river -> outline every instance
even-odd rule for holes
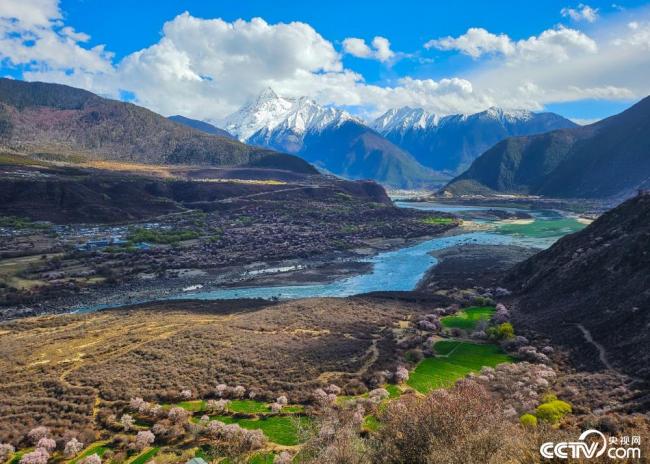
[[[474,221],[484,226],[490,226],[491,230],[473,231],[438,237],[410,246],[395,250],[381,253],[363,260],[372,263],[372,272],[354,276],[324,284],[231,288],[185,293],[168,298],[172,299],[201,299],[268,298],[291,299],[296,298],[346,296],[376,291],[403,291],[412,290],[430,267],[436,264],[436,260],[429,252],[464,244],[516,245],[544,249],[566,234],[574,232],[584,227],[578,220],[562,212],[551,210],[519,210],[534,216],[534,221]],[[462,217],[469,212],[477,210],[498,209],[491,207],[426,203],[396,202],[397,206],[425,210],[452,212]],[[517,208],[497,208],[516,212]]]

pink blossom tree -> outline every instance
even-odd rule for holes
[[[129,406],[132,411],[141,412],[147,407],[147,403],[140,397],[130,398]]]
[[[101,458],[98,454],[94,453],[83,460],[81,464],[99,464],[103,463]]]
[[[120,422],[123,427],[125,431],[130,431],[135,423],[135,421],[133,418],[130,414],[123,414],[120,419]]]
[[[20,464],[46,464],[49,459],[49,453],[44,448],[38,448],[33,451],[25,454],[24,454],[20,460]]]
[[[13,454],[15,452],[15,448],[10,444],[6,443],[0,443],[0,462],[4,462],[4,461],[8,460],[9,456]]]
[[[136,449],[141,451],[151,445],[155,440],[155,436],[149,429],[144,431],[139,431],[136,437],[135,443]]]
[[[168,412],[168,418],[176,424],[180,424],[186,422],[190,415],[190,413],[184,409],[179,407],[172,407]]]
[[[76,438],[74,437],[65,443],[64,451],[64,455],[69,458],[73,457],[80,452],[83,448],[83,444]]]
[[[38,441],[37,446],[35,447],[44,449],[49,453],[50,453],[56,449],[56,441],[50,438],[44,437]]]
[[[225,395],[228,389],[228,386],[229,385],[221,383],[223,384],[218,384],[216,387],[215,392],[217,396],[222,397]]]
[[[44,426],[39,426],[30,430],[27,435],[28,439],[34,444],[38,443],[38,441],[42,438],[49,436],[50,432],[48,428]]]
[[[273,463],[276,464],[291,464],[293,460],[293,459],[292,455],[286,451],[282,451],[282,452],[274,457],[274,459]]]

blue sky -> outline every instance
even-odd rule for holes
[[[368,118],[394,106],[421,106],[438,113],[471,112],[493,105],[555,111],[572,118],[589,121],[616,113],[650,92],[642,73],[650,70],[650,17],[647,1],[599,2],[546,1],[537,3],[468,1],[447,2],[379,1],[369,2],[201,1],[3,0],[0,4],[0,76],[67,83],[108,96],[131,99],[163,114],[180,112],[192,117],[218,121],[268,85],[287,96],[309,95],[324,104],[341,106]]]

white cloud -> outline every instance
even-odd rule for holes
[[[82,47],[79,43],[86,42],[91,38],[86,34],[76,32],[72,27],[64,26],[60,20],[62,16],[56,0],[1,0],[0,5],[0,61],[15,66],[25,65],[30,69],[53,71],[68,71],[72,70],[96,72],[107,72],[112,69],[111,54],[107,53],[102,45],[89,48]]]
[[[519,59],[526,61],[554,61],[559,63],[567,61],[571,58],[585,54],[593,54],[597,52],[598,48],[596,41],[579,31],[561,26],[555,29],[551,29],[544,31],[538,36],[533,36],[525,40],[521,40],[516,43],[516,54]]]
[[[444,50],[457,50],[474,58],[477,58],[485,54],[496,54],[511,55],[515,50],[513,42],[507,35],[503,34],[496,35],[482,28],[469,28],[466,33],[456,38],[449,36],[442,38],[428,41],[424,46],[428,49],[433,48]]]
[[[61,19],[62,16],[58,5],[58,0],[3,0],[0,3],[0,19],[5,20],[14,20],[25,26],[48,26],[54,20]]]
[[[630,34],[614,39],[612,43],[616,46],[623,47],[636,47],[647,50],[650,50],[650,22],[641,23],[636,21],[632,21],[627,24]]]
[[[542,109],[545,104],[590,99],[627,100],[650,94],[650,84],[644,76],[650,75],[650,28],[646,15],[634,15],[635,25],[627,25],[631,19],[612,25],[603,19],[588,35],[574,29],[559,26],[517,41],[504,34],[494,34],[479,28],[472,28],[460,38],[447,37],[429,42],[429,48],[452,49],[476,58],[483,57],[469,71],[437,80],[404,76],[377,85],[366,82],[361,74],[344,67],[341,53],[390,62],[403,55],[392,52],[388,39],[377,36],[368,44],[361,39],[347,38],[341,51],[309,25],[301,22],[270,24],[259,18],[229,22],[221,19],[199,19],[186,12],[165,23],[158,41],[115,62],[103,47],[89,47],[89,36],[64,24],[56,1],[31,2],[33,8],[11,9],[14,19],[8,19],[5,0],[0,0],[2,16],[0,20],[0,59],[23,70],[24,79],[58,82],[84,88],[103,95],[119,97],[122,91],[133,92],[136,103],[163,114],[181,114],[218,123],[268,85],[284,96],[309,96],[324,104],[346,106],[365,116],[373,116],[387,109],[405,105],[422,107],[442,114],[479,111],[493,105],[514,108]]]
[[[372,50],[365,42],[365,40],[358,38],[346,38],[343,42],[343,48],[345,52],[356,57],[363,58],[370,58],[373,54]]]
[[[434,48],[442,50],[457,50],[474,58],[478,58],[485,54],[502,55],[514,62],[543,60],[561,62],[568,60],[573,55],[583,53],[596,53],[597,45],[594,40],[577,30],[560,26],[556,28],[544,31],[539,35],[520,40],[515,42],[505,34],[494,34],[482,28],[471,28],[464,34],[456,38],[450,36],[429,41],[425,44],[425,48]]]
[[[564,17],[568,17],[574,21],[578,22],[581,21],[586,21],[592,23],[597,20],[598,16],[598,9],[585,4],[579,4],[577,8],[572,8],[566,7],[561,10],[561,15]],[[614,5],[611,6],[615,7]]]
[[[368,46],[364,40],[359,38],[346,38],[343,42],[343,48],[344,52],[359,58],[375,59],[381,62],[386,62],[392,59],[396,54],[391,50],[389,40],[380,36],[375,36],[371,44],[372,48]]]

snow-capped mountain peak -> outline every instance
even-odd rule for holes
[[[259,132],[270,134],[278,130],[301,136],[310,131],[320,131],[333,124],[340,124],[345,121],[351,120],[360,121],[345,111],[320,105],[308,97],[292,98],[281,97],[269,87],[263,90],[254,101],[245,105],[239,110],[225,119],[225,129],[242,141],[246,141]]]
[[[436,114],[428,112],[421,108],[413,108],[406,106],[406,107],[391,109],[375,120],[371,125],[372,128],[381,133],[394,132],[402,132],[411,128],[415,128],[424,129],[434,127],[439,123],[440,119]]]
[[[457,114],[440,117],[421,108],[413,108],[408,107],[397,108],[389,110],[371,123],[371,127],[378,132],[382,134],[395,133],[403,133],[410,130],[423,130],[436,129],[441,125],[465,122],[478,119],[485,120],[487,119],[496,120],[503,123],[520,123],[529,121],[535,117],[535,113],[525,110],[511,109],[507,110],[499,107],[491,107],[481,112],[470,114]]]
[[[528,121],[534,117],[534,113],[530,111],[521,109],[506,109],[498,107],[493,106],[482,112],[476,115],[485,115],[491,118],[511,122],[517,122]]]

